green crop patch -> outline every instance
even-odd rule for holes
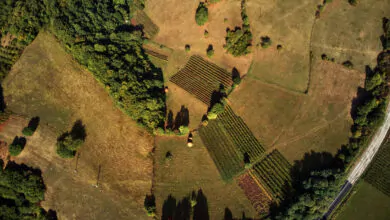
[[[368,183],[369,183],[388,196],[390,196],[390,168],[389,170],[390,164],[390,142],[387,142],[387,143],[383,145],[376,155],[364,178]]]
[[[232,86],[232,77],[230,73],[214,64],[206,61],[201,56],[193,55],[190,59],[183,69],[182,69],[169,80],[196,97],[203,102],[208,105],[210,104],[212,97],[214,93],[219,91],[222,85],[226,90]]]
[[[291,185],[291,181],[290,170],[291,166],[288,162],[282,155],[278,150],[274,150],[258,163],[253,166],[252,170],[257,179],[259,180],[268,192],[277,202],[283,199],[287,189],[287,186]]]
[[[261,144],[254,136],[242,119],[234,113],[232,109],[227,105],[223,113],[218,116],[216,120],[210,120],[207,126],[203,126],[200,130],[200,135],[203,141],[220,172],[221,175],[224,180],[228,180],[240,173],[246,165],[256,161],[261,158],[265,151]]]

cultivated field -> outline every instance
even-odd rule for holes
[[[220,90],[221,84],[227,91],[232,85],[232,75],[225,70],[212,63],[208,62],[199,56],[192,56],[188,62],[185,67],[172,77],[171,77],[170,81],[174,83],[193,95],[206,104],[209,105],[211,104],[214,94]]]
[[[29,118],[39,116],[41,121],[36,134],[28,138],[26,147],[22,153],[16,160],[41,169],[47,189],[46,196],[43,206],[57,211],[59,218],[68,219],[74,218],[81,219],[112,218],[119,219],[142,219],[146,217],[143,207],[144,196],[150,192],[152,181],[152,159],[148,156],[153,146],[153,137],[138,127],[131,119],[116,108],[108,94],[92,75],[75,62],[61,47],[54,37],[47,33],[40,33],[34,42],[28,46],[3,83],[4,93],[8,108],[16,113]],[[79,149],[79,155],[72,159],[61,159],[55,152],[55,145],[57,137],[63,132],[70,129],[76,120],[81,120],[85,126],[87,135],[85,144]],[[21,131],[28,121],[20,118],[10,120],[2,133],[3,138],[9,142],[17,135],[21,135]],[[92,187],[99,181],[99,188]],[[73,172],[76,167],[78,172]]]
[[[21,49],[11,43],[7,42],[6,45],[8,46],[1,46],[0,44],[0,78],[3,78],[9,71],[16,60],[19,56],[20,50]]]
[[[223,219],[225,214],[225,207],[232,211],[234,218],[241,218],[244,211],[246,217],[251,218],[256,218],[257,214],[256,210],[252,207],[251,203],[246,197],[243,191],[234,181],[227,183],[223,181],[216,167],[207,150],[203,145],[198,135],[195,132],[194,139],[194,145],[191,149],[186,146],[186,138],[170,137],[158,137],[156,140],[156,146],[154,154],[155,162],[155,172],[153,192],[156,196],[158,216],[166,214],[170,209],[163,211],[163,205],[168,199],[169,194],[177,200],[177,208],[174,204],[172,210],[180,211],[178,201],[182,202],[183,198],[191,196],[191,192],[201,189],[207,200],[207,206],[210,219]],[[168,151],[172,154],[172,158],[167,160],[166,156]]]
[[[382,145],[380,149],[377,153],[369,168],[366,173],[364,177],[364,180],[369,183],[373,186],[386,195],[390,197],[390,168],[389,170],[390,164],[390,144],[388,141],[386,144]]]
[[[269,154],[263,159],[254,165],[251,170],[253,174],[267,191],[272,197],[275,201],[279,201],[283,200],[284,196],[289,191],[287,191],[291,184],[290,170],[291,166],[285,158],[281,155],[279,151],[275,150]]]
[[[190,54],[196,54],[206,56],[206,51],[209,44],[213,45],[215,52],[211,60],[221,67],[230,70],[236,67],[241,74],[246,73],[250,65],[252,55],[240,57],[234,57],[230,54],[226,54],[223,45],[225,44],[226,28],[234,29],[237,26],[242,26],[241,14],[240,7],[241,1],[231,0],[225,0],[208,7],[209,17],[209,21],[203,26],[198,26],[195,21],[195,12],[200,1],[161,0],[149,0],[146,5],[145,11],[160,29],[159,33],[155,36],[154,40],[175,50],[184,50],[186,44],[191,46]],[[206,29],[209,33],[207,38],[203,35]]]
[[[251,201],[252,205],[256,210],[259,214],[263,215],[268,213],[269,209],[269,206],[272,199],[262,188],[263,188],[263,186],[249,174],[247,172],[239,177],[238,178],[238,184],[243,190],[248,199]]]
[[[248,163],[255,163],[264,153],[264,149],[262,146],[253,135],[241,118],[234,114],[231,108],[227,105],[224,112],[218,116],[218,118],[214,120],[209,120],[208,126],[203,126],[198,130],[203,141],[215,163],[221,175],[224,180],[229,180],[238,174],[243,171],[245,165],[244,163],[246,159]]]
[[[369,219],[382,220],[387,220],[390,215],[390,197],[382,193],[374,187],[363,180],[356,188],[357,192],[355,192],[342,208],[341,212],[334,218],[337,220],[365,220]]]

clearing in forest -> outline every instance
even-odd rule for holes
[[[148,156],[153,147],[153,137],[142,129],[129,117],[117,108],[110,97],[101,84],[97,82],[93,75],[77,63],[61,46],[53,36],[45,32],[41,32],[33,42],[25,50],[3,82],[4,96],[8,108],[17,114],[29,118],[39,116],[41,121],[35,134],[27,139],[27,145],[20,155],[16,158],[16,162],[41,168],[47,189],[43,206],[56,210],[59,217],[67,219],[73,218],[86,219],[106,218],[125,219],[147,219],[143,207],[145,195],[149,193],[152,183],[153,168],[152,159]],[[72,159],[61,159],[56,153],[55,148],[57,137],[65,131],[70,129],[76,120],[81,120],[85,127],[87,136],[76,157]],[[1,134],[2,138],[10,143],[16,135],[20,136],[22,130],[27,124],[29,120],[21,119],[13,119],[8,122]],[[91,186],[99,183],[98,189]]]
[[[219,91],[222,89],[228,90],[232,85],[232,75],[225,70],[221,68],[216,65],[205,60],[201,57],[195,55],[190,58],[185,67],[172,77],[171,77],[170,81],[174,83],[196,97],[207,105],[211,105],[214,97],[219,95]]]

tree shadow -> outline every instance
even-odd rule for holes
[[[13,172],[16,172],[21,174],[23,173],[27,175],[31,175],[30,174],[41,177],[42,173],[43,172],[39,169],[35,169],[37,168],[30,167],[24,164],[18,164],[13,161],[8,161],[8,162],[5,169],[6,170]]]
[[[1,84],[0,86],[0,112],[4,112],[6,108],[6,104],[4,99],[3,88]]]
[[[168,129],[172,129],[173,131],[174,127],[174,121],[173,114],[172,110],[169,110],[169,112],[167,116],[167,121],[166,128]]]
[[[74,124],[70,132],[70,135],[73,137],[71,138],[75,140],[77,139],[82,140],[84,141],[87,135],[86,133],[85,124],[84,126],[81,120],[77,120]]]
[[[32,129],[34,131],[36,130],[39,125],[40,119],[40,117],[36,116],[38,117],[35,117],[31,118],[28,124],[28,127]]]
[[[179,129],[180,126],[188,126],[189,124],[189,112],[188,108],[187,108],[183,105],[182,105],[180,110],[176,115],[174,125],[172,129]]]
[[[23,150],[25,146],[27,142],[27,141],[25,137],[21,137],[15,136],[14,141],[13,139],[12,145],[20,145],[22,148]]]
[[[232,70],[232,80],[235,84],[239,84],[241,81],[241,76],[239,75],[241,75],[238,70],[234,67]]]
[[[353,98],[351,106],[350,114],[352,119],[355,120],[357,116],[357,107],[362,105],[365,101],[369,99],[370,95],[371,94],[364,89],[365,88],[359,87],[358,87],[356,96]]]
[[[390,46],[390,42],[387,42],[390,40],[388,35],[387,37],[385,34],[387,31],[387,26],[389,22],[389,19],[385,17],[383,17],[382,20],[382,26],[384,34],[381,35],[380,38],[382,44],[383,50],[385,50]]]
[[[221,101],[225,96],[226,98],[226,89],[224,85],[222,84],[219,85],[219,89],[218,91],[216,90],[213,91],[210,98],[210,103],[208,111],[210,111],[213,106],[217,103],[221,102]]]
[[[209,215],[207,199],[205,195],[203,193],[201,189],[199,189],[196,198],[196,204],[193,211],[193,220],[208,220],[210,219]]]
[[[231,211],[227,206],[225,209],[224,218],[224,220],[233,220],[233,215]]]
[[[191,217],[191,205],[189,197],[185,197],[180,201],[177,202],[175,198],[171,195],[169,195],[167,199],[164,202],[162,210],[162,215],[161,219],[164,220],[189,220]]]
[[[56,220],[58,219],[56,211],[55,211],[51,209],[49,209],[46,214],[46,219],[51,220]]]

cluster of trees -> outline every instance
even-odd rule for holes
[[[200,26],[204,25],[208,20],[208,9],[205,3],[201,2],[200,2],[196,11],[195,15],[195,19],[196,23]]]
[[[342,183],[341,179],[343,173],[339,170],[325,169],[327,170],[315,171],[311,172],[311,173],[307,180],[303,181],[301,187],[303,187],[303,193],[298,196],[294,198],[291,205],[288,210],[276,216],[276,219],[322,219],[323,214],[326,212],[330,204],[338,193]]]
[[[129,24],[127,19],[130,15],[130,8],[133,7],[132,2],[122,1],[103,0],[98,2],[91,1],[74,0],[72,1],[52,1],[48,2],[48,8],[50,15],[50,23],[54,34],[65,44],[68,49],[78,61],[89,69],[101,83],[103,83],[110,94],[115,100],[117,105],[138,122],[150,129],[163,126],[165,111],[165,95],[163,87],[163,80],[161,70],[155,68],[148,59],[142,48],[143,39],[143,35],[142,31]]]
[[[227,29],[226,43],[224,47],[228,53],[230,53],[234,56],[241,56],[250,53],[249,47],[251,46],[252,38],[252,34],[250,30],[249,18],[248,17],[246,13],[246,4],[245,0],[242,0],[241,5],[241,16],[243,21],[243,25],[242,28],[238,27],[237,27],[233,30]]]
[[[377,128],[382,124],[385,117],[388,102],[390,75],[390,51],[384,50],[378,57],[378,63],[376,68],[371,72],[367,73],[364,91],[359,94],[360,99],[356,106],[353,117],[354,123],[352,127],[353,135],[350,139],[349,143],[341,148],[337,154],[327,166],[313,172],[307,177],[298,179],[291,197],[293,199],[287,199],[279,208],[276,218],[285,219],[320,219],[327,209],[331,202],[335,197],[344,179],[345,174],[345,168],[349,166],[357,154],[366,147],[371,137]]]
[[[8,147],[9,151],[9,154],[12,156],[17,156],[21,153],[25,146],[27,141],[26,140],[24,137],[20,137],[16,136],[13,141]]]
[[[56,215],[50,212],[48,213],[39,206],[40,201],[44,200],[45,186],[39,170],[35,170],[24,165],[20,165],[9,162],[5,169],[0,169],[0,219],[18,220],[21,219],[56,219]],[[2,168],[3,161],[0,160],[0,164]]]

